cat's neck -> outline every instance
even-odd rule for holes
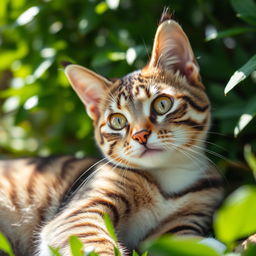
[[[182,151],[184,152],[179,152],[173,153],[169,158],[167,162],[160,167],[156,168],[135,168],[127,166],[123,166],[119,164],[108,162],[109,165],[111,165],[111,170],[117,170],[119,173],[121,168],[124,171],[131,170],[137,172],[142,172],[145,174],[147,174],[157,182],[161,188],[161,190],[167,194],[175,194],[180,192],[188,188],[202,178],[207,175],[206,173],[210,166],[210,164],[203,150],[198,151],[194,151],[194,153]]]
[[[203,175],[209,168],[209,163],[204,153],[204,152],[197,153],[196,157],[192,155],[189,157],[184,154],[178,154],[174,156],[176,157],[171,157],[168,166],[164,167],[160,169],[149,169],[148,171],[156,180],[161,187],[164,192],[169,193],[177,193],[187,188],[205,175]]]

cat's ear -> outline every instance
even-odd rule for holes
[[[73,65],[68,65],[65,69],[65,73],[67,77],[73,88],[79,97],[86,107],[87,113],[93,120],[97,120],[100,114],[99,109],[100,103],[102,98],[104,98],[107,92],[107,88],[111,85],[111,82],[99,75],[90,70],[85,68],[81,66],[72,64]]]
[[[165,71],[171,70],[175,72],[179,71],[186,76],[189,81],[193,83],[200,83],[199,69],[188,38],[181,27],[178,23],[171,19],[163,20],[164,20],[159,26],[156,33],[151,58],[147,68],[157,68],[161,69]]]

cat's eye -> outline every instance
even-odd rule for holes
[[[119,113],[114,113],[109,116],[109,125],[112,129],[116,130],[120,130],[124,128],[126,126],[127,122],[127,120],[125,116]]]
[[[170,97],[163,95],[158,97],[153,101],[152,107],[155,112],[159,115],[162,115],[168,112],[171,108],[173,104],[173,100]]]

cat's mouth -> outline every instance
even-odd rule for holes
[[[149,156],[151,156],[155,154],[163,151],[162,149],[154,148],[150,148],[146,147],[142,153],[141,152],[140,157]]]

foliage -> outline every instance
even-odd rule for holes
[[[104,222],[106,227],[108,231],[108,232],[113,240],[117,242],[117,240],[118,240],[115,232],[114,227],[109,216],[110,215],[105,214],[104,217]]]
[[[66,1],[58,0],[0,0],[0,158],[34,155],[65,154],[74,154],[79,156],[99,154],[94,146],[91,122],[85,113],[82,105],[64,77],[60,61],[70,61],[86,66],[107,77],[119,77],[143,66],[148,60],[153,38],[160,15],[164,6],[169,6],[189,37],[201,68],[201,72],[206,89],[212,103],[212,111],[213,119],[211,132],[207,143],[209,156],[225,177],[227,190],[230,195],[216,215],[214,227],[217,238],[227,244],[229,252],[237,245],[236,240],[256,231],[253,217],[255,206],[256,140],[255,132],[256,96],[255,92],[256,78],[255,36],[256,28],[256,5],[254,0],[231,0],[227,1],[193,0],[159,0],[100,0],[70,0]],[[148,246],[150,252],[157,250],[157,255],[165,255],[170,252],[183,255],[185,248],[200,251],[201,246],[190,241],[177,241],[170,238],[163,238]],[[0,234],[0,249],[14,255],[4,237]],[[79,241],[75,238],[71,238],[71,246],[74,250],[80,250]],[[245,255],[255,255],[255,248],[250,245]],[[58,255],[57,249],[52,249],[53,255]]]
[[[10,245],[8,241],[2,233],[0,231],[0,252],[3,251],[7,253],[8,255],[9,256],[14,256],[14,254]]]
[[[180,256],[206,256],[204,255],[211,256],[219,256],[219,254],[214,250],[206,246],[207,245],[199,244],[196,240],[186,239],[176,239],[172,238],[169,236],[164,236],[149,244],[148,250],[152,253],[159,256],[167,256],[171,255]]]
[[[217,237],[230,244],[231,243],[235,243],[236,239],[244,235],[248,234],[243,226],[241,221],[237,224],[233,219],[241,219],[243,204],[245,204],[247,209],[252,202],[250,196],[255,196],[256,191],[256,187],[246,187],[234,193],[230,197],[226,202],[226,205],[219,211],[216,223]],[[151,255],[166,256],[172,255],[179,256],[223,256],[220,254],[210,247],[199,243],[200,239],[180,238],[173,237],[169,235],[166,235],[155,240],[144,243],[142,247],[146,250],[140,255],[143,256]],[[72,256],[100,256],[92,250],[86,250],[77,236],[70,236],[69,241],[70,250]],[[230,252],[235,248],[229,246],[224,256],[254,256],[256,252],[256,244],[250,244],[249,242],[247,249],[240,253],[234,253]],[[0,252],[3,251],[9,256],[14,256],[11,246],[6,238],[0,232]],[[105,214],[104,219],[106,227],[111,237],[117,242],[117,238],[113,226],[109,216]],[[247,229],[251,230],[250,224],[253,223],[255,214],[252,209],[251,213],[246,221],[245,226],[247,225]],[[58,249],[50,247],[50,250],[53,256],[61,256],[61,255]],[[115,256],[121,256],[120,252],[118,248],[114,248],[115,252]],[[140,256],[136,251],[132,251],[132,256]],[[224,220],[224,224],[220,223]],[[237,200],[240,204],[237,205]]]
[[[227,245],[232,247],[232,243],[242,238],[254,233],[256,229],[256,223],[254,220],[256,213],[256,207],[251,207],[255,204],[256,194],[256,186],[250,185],[244,185],[231,194],[225,201],[223,205],[219,211],[218,211],[216,219],[214,224],[215,228],[216,236]]]

